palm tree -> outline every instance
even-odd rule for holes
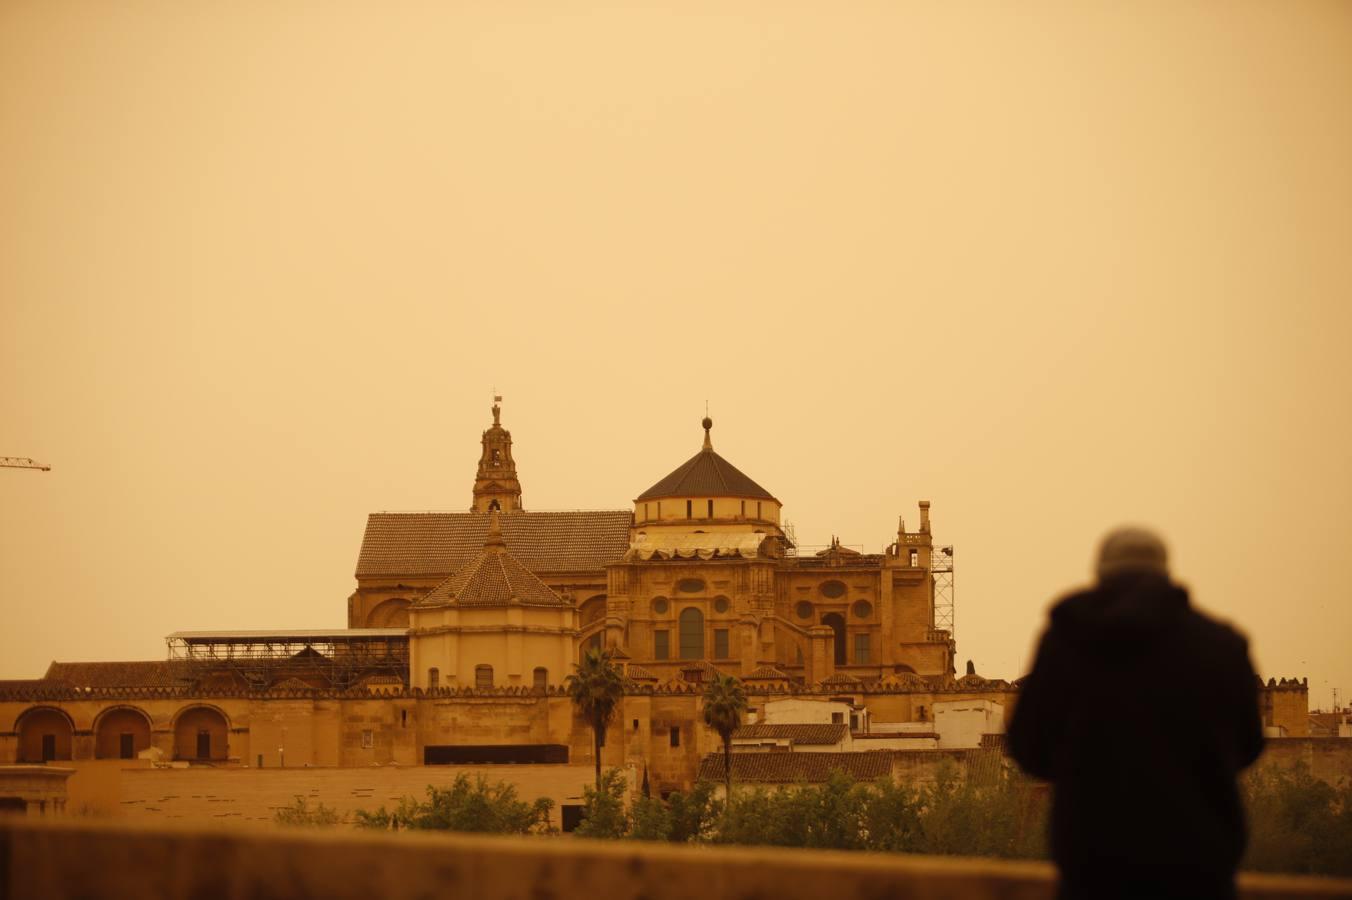
[[[723,743],[725,770],[725,790],[727,799],[731,799],[731,747],[733,734],[740,727],[742,718],[747,709],[747,700],[741,681],[732,676],[719,673],[708,684],[704,694],[704,722],[720,735]]]
[[[593,727],[596,789],[601,791],[601,748],[604,743],[608,724],[624,693],[625,680],[619,668],[612,661],[613,650],[588,649],[583,655],[581,662],[575,664],[575,672],[566,678],[569,693],[576,710]]]

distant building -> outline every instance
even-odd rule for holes
[[[712,421],[705,418],[700,449],[621,510],[542,512],[525,509],[510,437],[494,404],[465,512],[373,513],[366,522],[344,629],[181,632],[170,635],[168,660],[52,664],[44,678],[0,682],[0,764],[111,759],[144,766],[163,764],[262,767],[591,762],[591,732],[572,709],[563,684],[581,652],[608,647],[625,670],[629,687],[602,751],[604,764],[646,768],[659,791],[689,786],[721,744],[702,722],[701,691],[713,672],[741,677],[754,712],[735,738],[740,780],[823,777],[838,760],[859,778],[881,777],[889,752],[976,747],[1001,734],[1018,687],[970,673],[955,678],[953,636],[936,619],[936,579],[944,560],[932,537],[929,502],[920,502],[917,530],[900,527],[875,554],[835,541],[811,555],[797,546],[777,498],[713,449]],[[1263,718],[1271,733],[1302,736],[1309,727],[1304,683],[1271,681],[1262,691]]]

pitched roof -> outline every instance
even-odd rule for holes
[[[762,680],[787,680],[791,677],[786,673],[770,665],[762,665],[744,677],[743,681]]]
[[[572,604],[554,592],[505,549],[502,532],[491,526],[484,547],[477,556],[453,575],[443,581],[425,596],[412,605],[417,608],[451,603],[460,606],[504,606],[514,603],[530,606],[546,606],[567,607]],[[492,519],[495,524],[500,519],[495,512]]]
[[[775,500],[771,494],[710,448],[706,447],[640,495],[638,501],[664,497],[717,496],[743,497]]]
[[[733,733],[733,740],[762,740],[766,739],[789,740],[796,744],[805,745],[833,745],[842,742],[848,733],[848,725],[841,723],[819,723],[815,724],[797,723],[774,724],[770,723],[758,723],[743,726]]]
[[[426,512],[422,513],[374,513],[369,516],[355,572],[358,577],[451,575],[477,556],[483,547],[490,515],[476,512]],[[508,549],[531,572],[595,571],[620,560],[628,549],[632,511],[626,510],[552,512],[512,512],[501,515],[503,536]]]
[[[38,679],[0,679],[0,693],[38,689],[43,688],[64,687],[64,685],[44,678]]]
[[[703,447],[698,453],[640,495],[638,501],[664,497],[725,496],[767,499],[775,500],[771,494],[713,450],[711,438],[712,419],[706,416],[702,422],[705,432]]]
[[[827,781],[833,771],[841,771],[858,780],[873,780],[891,776],[892,753],[888,751],[838,752],[770,752],[742,751],[731,754],[733,780],[743,782],[778,783],[782,784],[800,781],[815,783]],[[710,753],[702,759],[698,776],[700,780],[721,781],[724,774],[723,753]]]
[[[44,679],[75,687],[115,688],[138,687],[166,687],[181,686],[187,683],[188,679],[179,677],[181,666],[166,660],[148,661],[102,662],[51,662]]]
[[[650,681],[655,682],[660,679],[650,671],[638,665],[629,662],[625,667],[625,676],[632,681]]]

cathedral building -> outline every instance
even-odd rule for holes
[[[920,501],[917,531],[901,527],[881,553],[860,553],[837,542],[810,555],[796,544],[776,496],[716,451],[709,418],[696,453],[637,494],[630,509],[548,512],[525,509],[510,436],[494,404],[466,511],[370,514],[357,559],[346,629],[180,632],[170,635],[168,660],[52,664],[43,678],[0,681],[0,764],[133,760],[135,764],[267,767],[592,762],[591,732],[566,695],[565,678],[588,649],[608,648],[623,668],[627,684],[601,763],[649,770],[655,789],[688,787],[720,740],[702,721],[702,684],[713,671],[741,677],[759,727],[746,741],[809,745],[830,731],[826,749],[873,747],[879,752],[945,747],[944,722],[971,747],[998,735],[1017,698],[1017,685],[956,672],[954,638],[936,623],[935,579],[944,551],[932,538],[929,502]],[[1262,689],[1263,719],[1273,734],[1306,735],[1307,686],[1285,679]]]
[[[570,512],[533,512],[523,508],[511,441],[495,403],[492,426],[484,432],[470,510],[463,513],[380,513],[370,516],[357,564],[358,588],[349,601],[349,627],[410,626],[410,682],[414,687],[558,684],[576,654],[559,652],[559,638],[571,635],[576,649],[610,647],[659,680],[678,679],[706,664],[745,678],[754,675],[813,685],[835,676],[873,682],[890,675],[946,676],[955,672],[952,635],[935,627],[929,502],[920,502],[919,531],[900,530],[882,554],[863,554],[834,543],[826,551],[803,557],[781,524],[782,504],[776,497],[714,450],[711,419],[703,419],[703,445],[694,455],[638,495],[632,509]],[[497,600],[456,596],[468,588],[483,593],[491,570]]]

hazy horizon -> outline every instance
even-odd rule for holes
[[[1352,695],[1352,465],[1352,8],[1345,3],[1116,5],[1036,3],[971,11],[940,4],[685,3],[679,8],[544,3],[306,7],[270,3],[86,5],[53,1],[0,3],[0,455],[35,457],[52,472],[0,469],[0,678],[40,677],[50,660],[163,659],[165,634],[182,629],[342,628],[366,514],[377,510],[468,509],[480,437],[497,389],[529,509],[621,507],[699,449],[707,399],[715,449],[780,499],[802,545],[841,541],[876,552],[930,499],[936,542],[955,545],[958,660],[993,678],[1019,676],[1054,597],[1087,580],[1101,534],[1124,521],[1158,528],[1198,606],[1242,628],[1262,677],[1309,677],[1311,708]]]

